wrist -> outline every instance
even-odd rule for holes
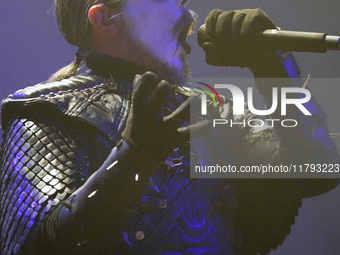
[[[139,178],[138,181],[142,181],[149,178],[154,172],[158,167],[160,163],[154,160],[150,157],[148,157],[141,153],[138,147],[133,144],[122,139],[117,145],[111,152],[109,156],[99,171],[102,171],[104,175],[107,175],[107,178],[114,180],[115,179],[121,180],[123,179],[127,181],[127,183],[136,182],[136,178]],[[138,177],[135,176],[138,175]]]

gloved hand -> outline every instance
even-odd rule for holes
[[[171,88],[168,82],[164,81],[157,83],[156,75],[149,71],[141,76],[137,75],[134,81],[134,91],[132,97],[132,103],[125,129],[122,134],[123,139],[133,146],[141,153],[157,161],[165,160],[172,150],[185,141],[190,139],[189,134],[180,133],[177,129],[184,125],[186,121],[188,122],[190,118],[190,103],[192,99],[188,99],[171,114],[164,117],[162,114],[162,109],[170,98],[172,94]]]
[[[210,38],[200,44],[206,53],[206,60],[208,64],[219,66],[231,66],[248,67],[252,72],[258,69],[271,67],[273,64],[278,65],[282,64],[282,59],[280,57],[275,51],[268,49],[262,45],[254,43],[254,35],[267,29],[272,29],[276,28],[274,24],[264,12],[259,9],[249,9],[230,11],[224,11],[216,9],[210,12],[207,17],[205,22],[206,28],[206,33]]]
[[[214,119],[220,119],[222,118],[227,120],[229,124],[232,119],[235,120],[233,117],[231,104],[226,104],[222,108],[220,104],[216,105],[211,101],[208,101],[207,106],[207,115],[202,118],[201,114],[201,107],[197,108],[191,107],[191,124],[180,129],[180,132],[186,133],[190,133],[191,148],[194,148],[193,152],[197,154],[199,157],[201,164],[205,166],[214,165],[233,165],[234,157],[240,154],[240,140],[247,132],[248,128],[236,128],[229,125],[219,125],[213,126]],[[229,99],[225,97],[226,103],[232,103]],[[246,120],[249,114],[246,115]],[[225,109],[227,106],[228,110]]]

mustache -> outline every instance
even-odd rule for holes
[[[198,15],[193,11],[191,10],[184,10],[182,15],[181,18],[176,21],[173,28],[173,33],[174,35],[181,34],[185,32],[186,34],[186,36],[188,36],[192,34],[195,28]]]

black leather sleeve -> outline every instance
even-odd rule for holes
[[[241,246],[237,248],[238,254],[245,255],[268,254],[272,249],[276,249],[278,245],[282,244],[288,234],[298,214],[298,210],[302,203],[302,198],[313,196],[324,193],[337,186],[339,179],[298,179],[269,178],[265,179],[236,179],[238,190],[236,195],[237,207],[235,221],[236,228],[242,233],[242,242]],[[308,141],[308,136],[289,141],[291,143],[280,144],[275,135],[273,128],[268,128],[258,132],[251,129],[244,133],[243,142],[242,165],[250,165],[271,164],[272,166],[284,164],[285,165],[312,162],[318,163],[322,162],[335,163],[339,163],[339,156],[337,152],[310,140],[319,138],[312,135]],[[255,117],[249,115],[250,118]]]
[[[72,129],[70,125],[62,124],[59,118],[31,113],[22,118],[14,119],[4,132],[2,148],[1,169],[1,222],[1,255],[28,254],[33,245],[45,216],[53,207],[66,198],[85,182],[89,174],[88,145],[79,138],[84,135]]]
[[[57,114],[53,118],[39,112],[39,114],[25,114],[25,118],[14,119],[4,134],[4,141],[2,146],[1,177],[1,250],[3,255],[45,254],[96,254],[110,250],[114,244],[119,241],[128,217],[129,208],[134,206],[138,201],[138,196],[149,182],[149,177],[159,164],[141,156],[129,147],[127,143],[122,141],[113,150],[114,144],[93,127],[86,131],[86,122],[74,129],[70,119]],[[141,173],[139,180],[135,180],[136,173]]]

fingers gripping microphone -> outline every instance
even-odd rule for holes
[[[325,52],[329,50],[340,50],[340,36],[328,35],[324,33],[301,32],[295,31],[287,31],[278,29],[269,29],[255,35],[253,39],[255,45],[257,44],[266,47],[270,48],[274,50],[288,51],[309,52]],[[198,42],[201,47],[204,42],[210,41],[211,38],[207,34],[205,28],[205,23],[199,28],[198,35]]]

